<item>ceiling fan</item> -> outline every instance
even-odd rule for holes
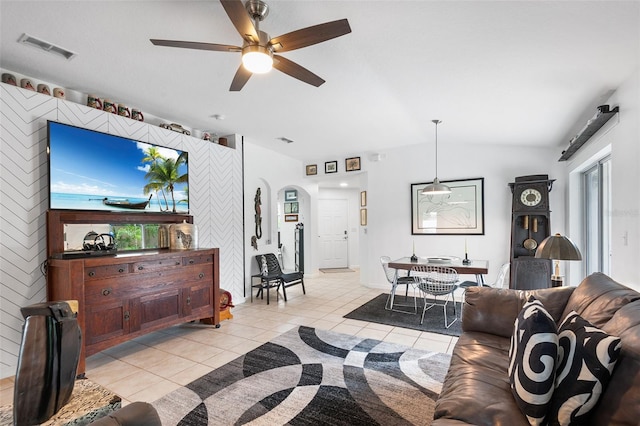
[[[333,21],[301,29],[279,36],[272,38],[265,32],[259,30],[259,24],[268,14],[269,9],[267,4],[260,0],[248,0],[245,5],[239,0],[219,0],[233,24],[243,39],[242,47],[236,46],[202,42],[150,39],[153,45],[214,51],[231,52],[242,52],[242,63],[237,70],[230,87],[230,91],[240,91],[247,82],[253,73],[264,73],[269,71],[272,67],[290,76],[316,87],[321,85],[326,81],[298,64],[279,55],[277,53],[290,51],[316,44],[350,33],[351,29],[347,19]]]

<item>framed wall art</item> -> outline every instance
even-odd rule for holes
[[[297,191],[295,190],[285,190],[284,195],[285,201],[296,201],[297,199]]]
[[[366,191],[361,191],[360,194],[360,205],[361,207],[365,207],[367,204],[367,195]]]
[[[309,176],[313,175],[317,175],[317,165],[315,164],[311,165],[307,165],[306,168],[306,175]]]
[[[285,218],[285,222],[297,222],[298,220],[298,214],[287,214],[283,217]]]
[[[347,172],[350,171],[354,171],[361,170],[361,162],[360,157],[351,157],[353,158],[349,158],[345,159],[345,169]]]
[[[367,224],[367,210],[366,208],[362,208],[361,210],[360,208],[360,225],[362,226],[366,226]]]
[[[325,173],[336,173],[337,171],[337,161],[332,161],[328,162],[325,162]]]
[[[461,180],[441,181],[452,189],[452,193],[444,195],[425,195],[421,193],[422,189],[430,183],[423,183],[411,184],[411,218],[413,235],[484,235],[484,178],[474,178]]]

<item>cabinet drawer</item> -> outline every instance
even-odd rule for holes
[[[170,269],[158,269],[137,274],[131,274],[121,277],[109,277],[99,280],[92,281],[85,284],[85,303],[100,303],[115,299],[139,297],[176,286],[181,286],[186,283],[202,282],[210,284],[213,280],[213,270],[210,264],[204,264],[186,267],[174,267]]]
[[[169,268],[173,268],[182,265],[181,258],[177,257],[170,257],[168,258],[155,259],[153,260],[136,262],[132,264],[133,272],[140,273],[152,271]]]
[[[85,268],[85,280],[89,281],[94,279],[98,279],[107,277],[120,276],[127,274],[131,272],[130,264],[118,264],[114,265],[94,266]]]
[[[213,259],[213,255],[211,254],[207,254],[209,255],[202,255],[186,256],[182,258],[183,264],[184,266],[199,264],[208,263],[212,263]]]

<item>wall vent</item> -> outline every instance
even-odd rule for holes
[[[76,56],[76,53],[38,38],[32,36],[28,34],[24,33],[18,40],[18,42],[35,47],[40,49],[63,57],[69,60]]]

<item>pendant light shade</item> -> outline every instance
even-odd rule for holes
[[[442,184],[439,180],[437,176],[437,127],[442,121],[436,119],[431,121],[435,124],[435,166],[436,176],[431,184],[427,185],[421,192],[422,195],[442,195],[451,193],[451,189],[446,185]]]

